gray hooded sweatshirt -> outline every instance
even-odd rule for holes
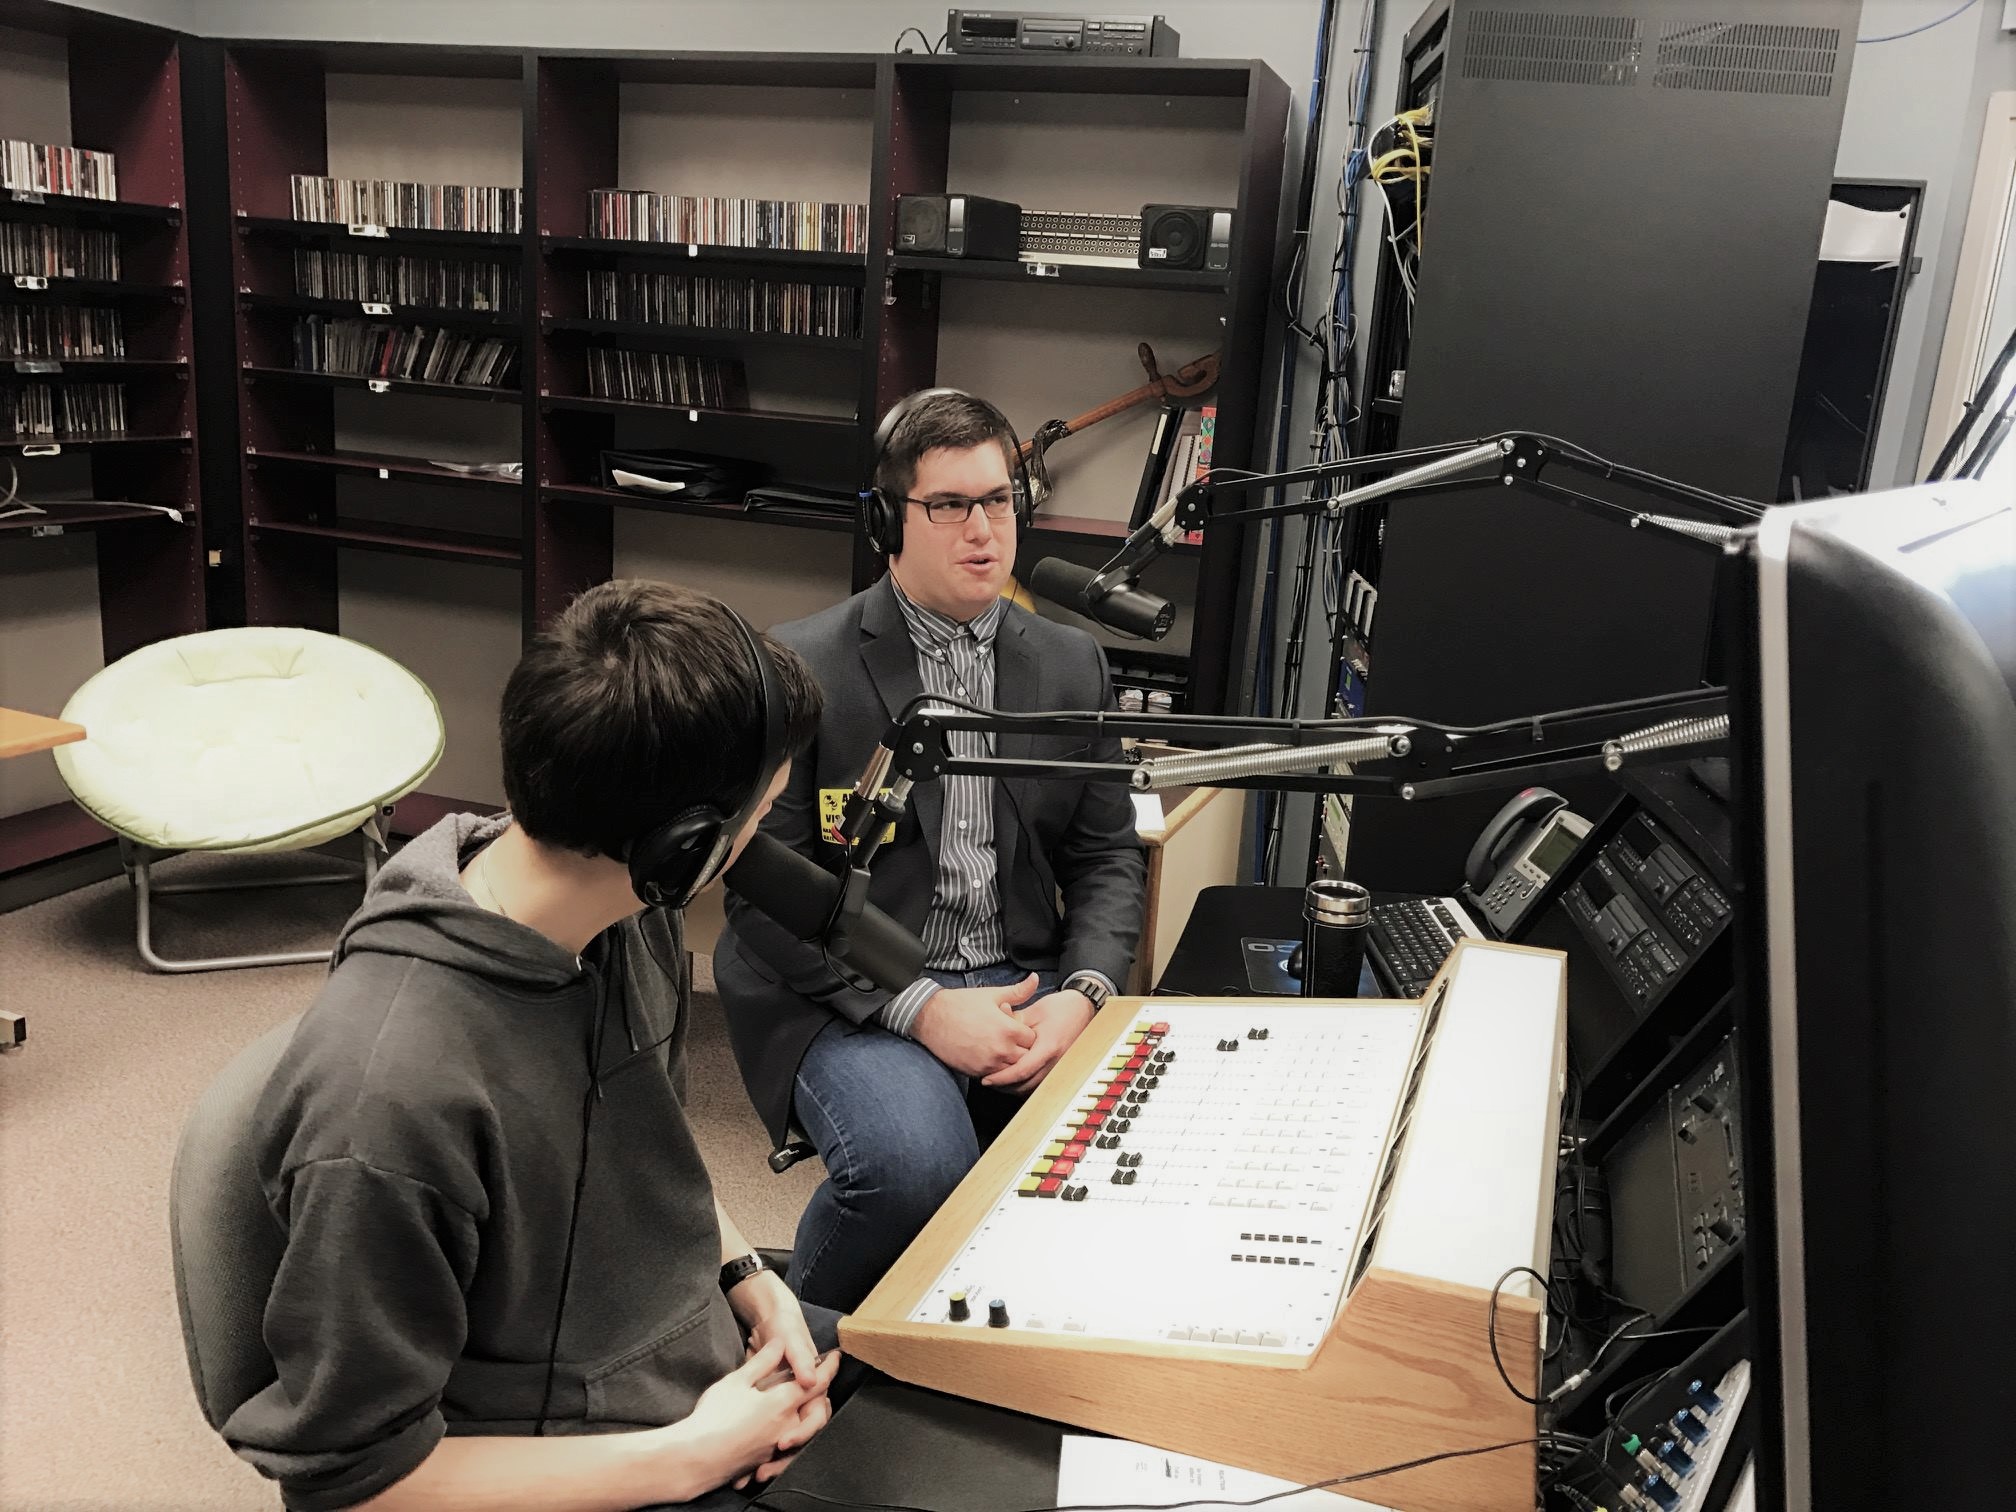
[[[362,1502],[414,1470],[445,1434],[527,1435],[608,1431],[663,1425],[687,1416],[701,1392],[742,1360],[741,1334],[717,1283],[721,1245],[710,1183],[683,1107],[685,958],[677,915],[655,910],[604,932],[577,960],[541,934],[476,906],[458,882],[458,870],[505,825],[465,815],[444,819],[391,861],[340,938],[331,975],[299,1025],[259,1104],[261,1182],[287,1245],[263,1318],[278,1378],[231,1413],[222,1431],[236,1452],[281,1484],[287,1506],[317,1512]]]

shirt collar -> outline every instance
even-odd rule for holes
[[[982,653],[990,650],[1005,612],[1006,601],[997,597],[974,619],[964,623],[913,601],[901,588],[891,572],[887,578],[896,603],[916,648],[927,653],[941,653],[964,633],[970,633]]]

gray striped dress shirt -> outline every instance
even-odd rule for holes
[[[923,930],[927,970],[966,972],[1006,961],[1005,929],[1001,911],[991,779],[967,774],[942,777],[943,807],[934,895]],[[923,691],[992,709],[995,691],[994,641],[1007,606],[1000,598],[966,624],[912,601],[890,575],[888,582],[916,650]],[[928,975],[911,984],[878,1011],[883,1026],[908,1037],[925,1002],[939,987]],[[993,755],[993,737],[979,732],[951,732],[947,741],[953,756],[969,757]]]

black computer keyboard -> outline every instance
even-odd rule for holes
[[[1377,964],[1400,996],[1417,997],[1423,995],[1458,940],[1466,936],[1460,923],[1441,899],[1418,899],[1380,904],[1372,910],[1368,944]]]

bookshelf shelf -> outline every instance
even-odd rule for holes
[[[540,488],[541,501],[555,506],[606,506],[704,518],[746,519],[783,527],[798,528],[851,534],[856,526],[853,517],[771,507],[753,509],[736,504],[680,502],[674,495],[663,497],[589,485],[548,485]]]
[[[517,233],[390,227],[377,228],[361,234],[344,223],[307,221],[289,218],[240,214],[237,222],[244,237],[304,245],[338,245],[350,251],[386,250],[392,246],[429,246],[447,249],[513,251],[523,246],[523,236]]]
[[[247,365],[243,370],[248,383],[272,383],[359,390],[392,394],[410,394],[494,402],[520,400],[520,391],[517,387],[497,388],[406,379],[380,379],[351,375],[313,372],[290,368]]]
[[[434,559],[518,566],[523,555],[515,538],[438,530],[376,522],[340,522],[331,524],[254,519],[247,523],[253,536],[268,535],[323,541],[352,548]]]
[[[101,501],[37,501],[45,513],[0,518],[0,533],[13,534],[32,533],[56,528],[64,531],[132,524],[154,524],[171,526],[175,523],[160,511]]]
[[[856,435],[859,427],[854,418],[781,411],[715,409],[703,406],[674,405],[577,395],[542,395],[539,406],[548,413],[565,412],[611,415],[657,415],[675,418],[690,417],[697,425],[722,429],[740,428],[751,433],[764,432],[776,437],[791,435],[810,441]]]
[[[1029,526],[1029,534],[1048,538],[1118,543],[1130,534],[1130,527],[1125,520],[1043,513],[1039,511]],[[1185,541],[1170,548],[1172,555],[1194,555],[1200,550],[1199,545]]]
[[[15,381],[90,379],[140,379],[158,377],[187,378],[190,365],[186,359],[105,358],[101,359],[45,358],[29,356],[0,356],[0,379]]]
[[[252,448],[247,451],[247,465],[254,469],[270,468],[303,470],[333,476],[350,476],[369,480],[419,483],[494,493],[515,493],[523,486],[518,480],[463,473],[409,457],[351,451],[331,452],[275,451]]]
[[[558,261],[598,262],[611,259],[648,263],[662,271],[675,271],[683,265],[733,265],[820,270],[829,273],[844,272],[865,273],[867,254],[857,253],[750,248],[678,242],[662,242],[624,238],[544,236],[541,243],[548,255]]]
[[[179,226],[183,213],[179,205],[162,205],[50,193],[37,195],[14,189],[0,189],[0,220],[41,222],[102,228],[145,230],[150,228]]]
[[[648,322],[593,319],[549,319],[542,320],[542,329],[551,336],[579,338],[606,338],[627,346],[647,346],[681,350],[734,352],[748,346],[771,346],[840,352],[861,352],[863,345],[861,338],[738,330],[718,327],[690,327]]]
[[[362,300],[317,298],[298,294],[245,292],[239,295],[241,305],[249,311],[277,315],[322,315],[334,318],[354,318],[436,326],[516,332],[523,322],[517,313],[441,306],[390,305],[388,313],[368,313]]]
[[[53,455],[72,449],[142,448],[165,447],[188,448],[194,444],[194,437],[187,431],[162,433],[126,433],[106,435],[60,435],[52,437],[30,437],[0,434],[0,455]]]
[[[1230,287],[1227,273],[1198,270],[1167,270],[1098,265],[1012,261],[986,261],[914,255],[894,255],[889,260],[890,270],[897,273],[928,274],[964,279],[1011,282],[1036,286],[1051,285],[1222,294]]]
[[[153,284],[52,277],[39,281],[40,286],[24,285],[21,275],[0,274],[0,302],[51,304],[75,302],[132,304],[146,302],[182,303],[186,301],[187,289],[181,284]]]

